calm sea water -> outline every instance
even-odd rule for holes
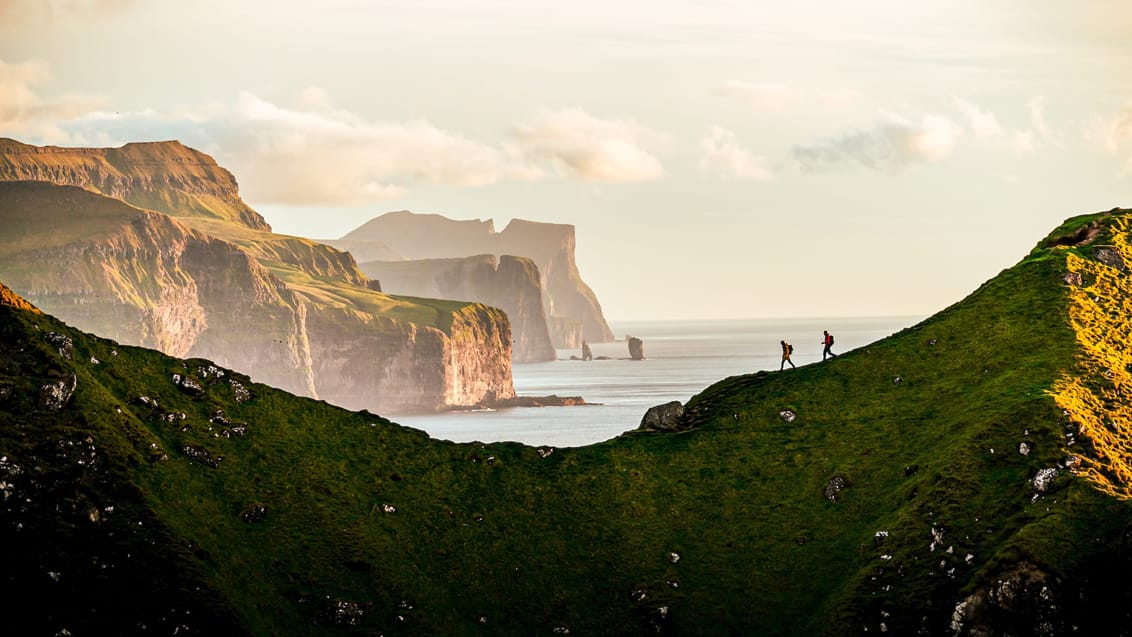
[[[781,360],[780,339],[794,344],[793,361],[799,366],[820,362],[822,330],[829,330],[837,339],[832,351],[839,354],[867,344],[921,321],[923,317],[887,317],[877,318],[611,322],[617,342],[591,344],[594,356],[610,356],[612,360],[583,362],[568,360],[571,355],[580,356],[580,350],[559,350],[557,361],[513,366],[515,390],[519,395],[581,396],[589,402],[602,404],[566,407],[516,408],[486,411],[396,416],[395,421],[427,432],[434,438],[463,442],[515,441],[533,445],[580,446],[607,440],[637,427],[648,407],[674,400],[684,402],[715,382],[734,375],[778,368]],[[629,361],[626,335],[643,339],[646,361]]]

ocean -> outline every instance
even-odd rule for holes
[[[835,335],[834,353],[840,354],[868,344],[920,322],[924,317],[903,317],[819,319],[761,319],[701,321],[651,321],[609,322],[617,342],[590,344],[594,357],[607,356],[612,360],[572,361],[570,355],[581,357],[580,350],[558,350],[558,360],[513,366],[515,390],[521,396],[579,396],[594,404],[563,407],[520,407],[495,410],[392,416],[393,421],[427,432],[433,438],[462,442],[516,441],[531,445],[574,447],[605,441],[636,428],[649,407],[675,400],[684,402],[713,383],[731,376],[778,369],[781,359],[780,339],[794,344],[793,360],[798,367],[821,362],[823,329]],[[627,335],[643,339],[645,361],[628,360]]]

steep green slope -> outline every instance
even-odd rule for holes
[[[352,413],[268,388],[201,360],[180,360],[94,338],[10,303],[0,308],[0,470],[0,534],[20,559],[0,577],[5,614],[44,633],[110,625],[123,635],[144,630],[119,597],[178,598],[176,619],[199,631],[234,620],[248,634],[519,635],[562,634],[786,635],[911,634],[1128,634],[1131,506],[1070,469],[1097,460],[1084,409],[1067,387],[1103,391],[1105,406],[1118,416],[1128,403],[1091,361],[1082,333],[1090,302],[1108,299],[1107,326],[1128,333],[1123,303],[1132,302],[1123,268],[1108,257],[1127,248],[1127,211],[1073,220],[1025,259],[958,303],[915,327],[821,365],[725,379],[688,402],[679,433],[636,432],[586,448],[553,450],[512,444],[452,444],[367,413]],[[1108,417],[1100,426],[1127,434],[1130,422]],[[114,599],[85,585],[97,581],[119,587]],[[34,601],[45,596],[56,601],[50,621]],[[139,585],[159,565],[161,587]],[[1132,364],[1121,347],[1106,364]],[[1103,447],[1106,459],[1127,460],[1127,452]]]
[[[269,226],[261,216],[240,199],[235,178],[230,172],[218,165],[212,157],[174,141],[130,143],[117,148],[76,148],[28,145],[9,138],[0,138],[0,181],[34,180],[76,186],[122,200],[136,207],[177,216],[224,219],[256,229],[269,230]]]

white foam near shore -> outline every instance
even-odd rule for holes
[[[836,336],[833,352],[840,353],[871,343],[920,321],[924,317],[886,317],[876,318],[723,320],[719,321],[654,321],[610,322],[618,342],[590,344],[595,357],[608,356],[609,360],[579,361],[569,359],[570,355],[580,356],[580,350],[559,350],[557,361],[513,366],[516,393],[531,396],[579,396],[596,405],[561,407],[520,407],[495,410],[391,417],[394,421],[428,432],[432,437],[460,442],[516,441],[531,445],[580,446],[604,441],[636,428],[648,407],[674,400],[683,402],[713,383],[730,376],[764,370],[777,370],[781,359],[780,340],[784,339],[796,346],[792,358],[797,366],[821,361],[821,331],[828,330]],[[646,361],[628,360],[626,334],[643,339]]]

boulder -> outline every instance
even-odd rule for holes
[[[1065,621],[1065,616],[1061,608],[1064,604],[1058,580],[1037,566],[1028,562],[1021,562],[993,577],[955,605],[951,618],[950,627],[953,635],[998,635],[1015,634],[1038,635],[1059,635],[1074,632]]]
[[[256,523],[262,521],[266,515],[267,511],[266,506],[260,503],[253,503],[244,510],[241,517],[246,523]]]
[[[68,360],[72,360],[73,348],[73,342],[70,337],[54,332],[50,332],[45,337],[47,342],[56,347],[59,355]]]
[[[1121,271],[1125,271],[1125,264],[1121,255],[1116,249],[1108,247],[1100,247],[1095,249],[1093,254],[1097,261]]]
[[[824,497],[831,502],[837,502],[842,491],[849,486],[848,479],[841,475],[836,475],[829,480],[823,491]]]
[[[639,429],[654,431],[677,431],[681,429],[680,424],[681,418],[684,412],[684,407],[678,400],[652,407],[644,414]]]
[[[74,392],[77,386],[77,379],[74,373],[68,373],[54,382],[43,385],[40,390],[40,406],[45,409],[56,411],[61,409],[68,403]]]
[[[643,342],[641,339],[634,337],[628,337],[628,346],[630,358],[633,360],[641,360],[645,359],[643,348]]]

